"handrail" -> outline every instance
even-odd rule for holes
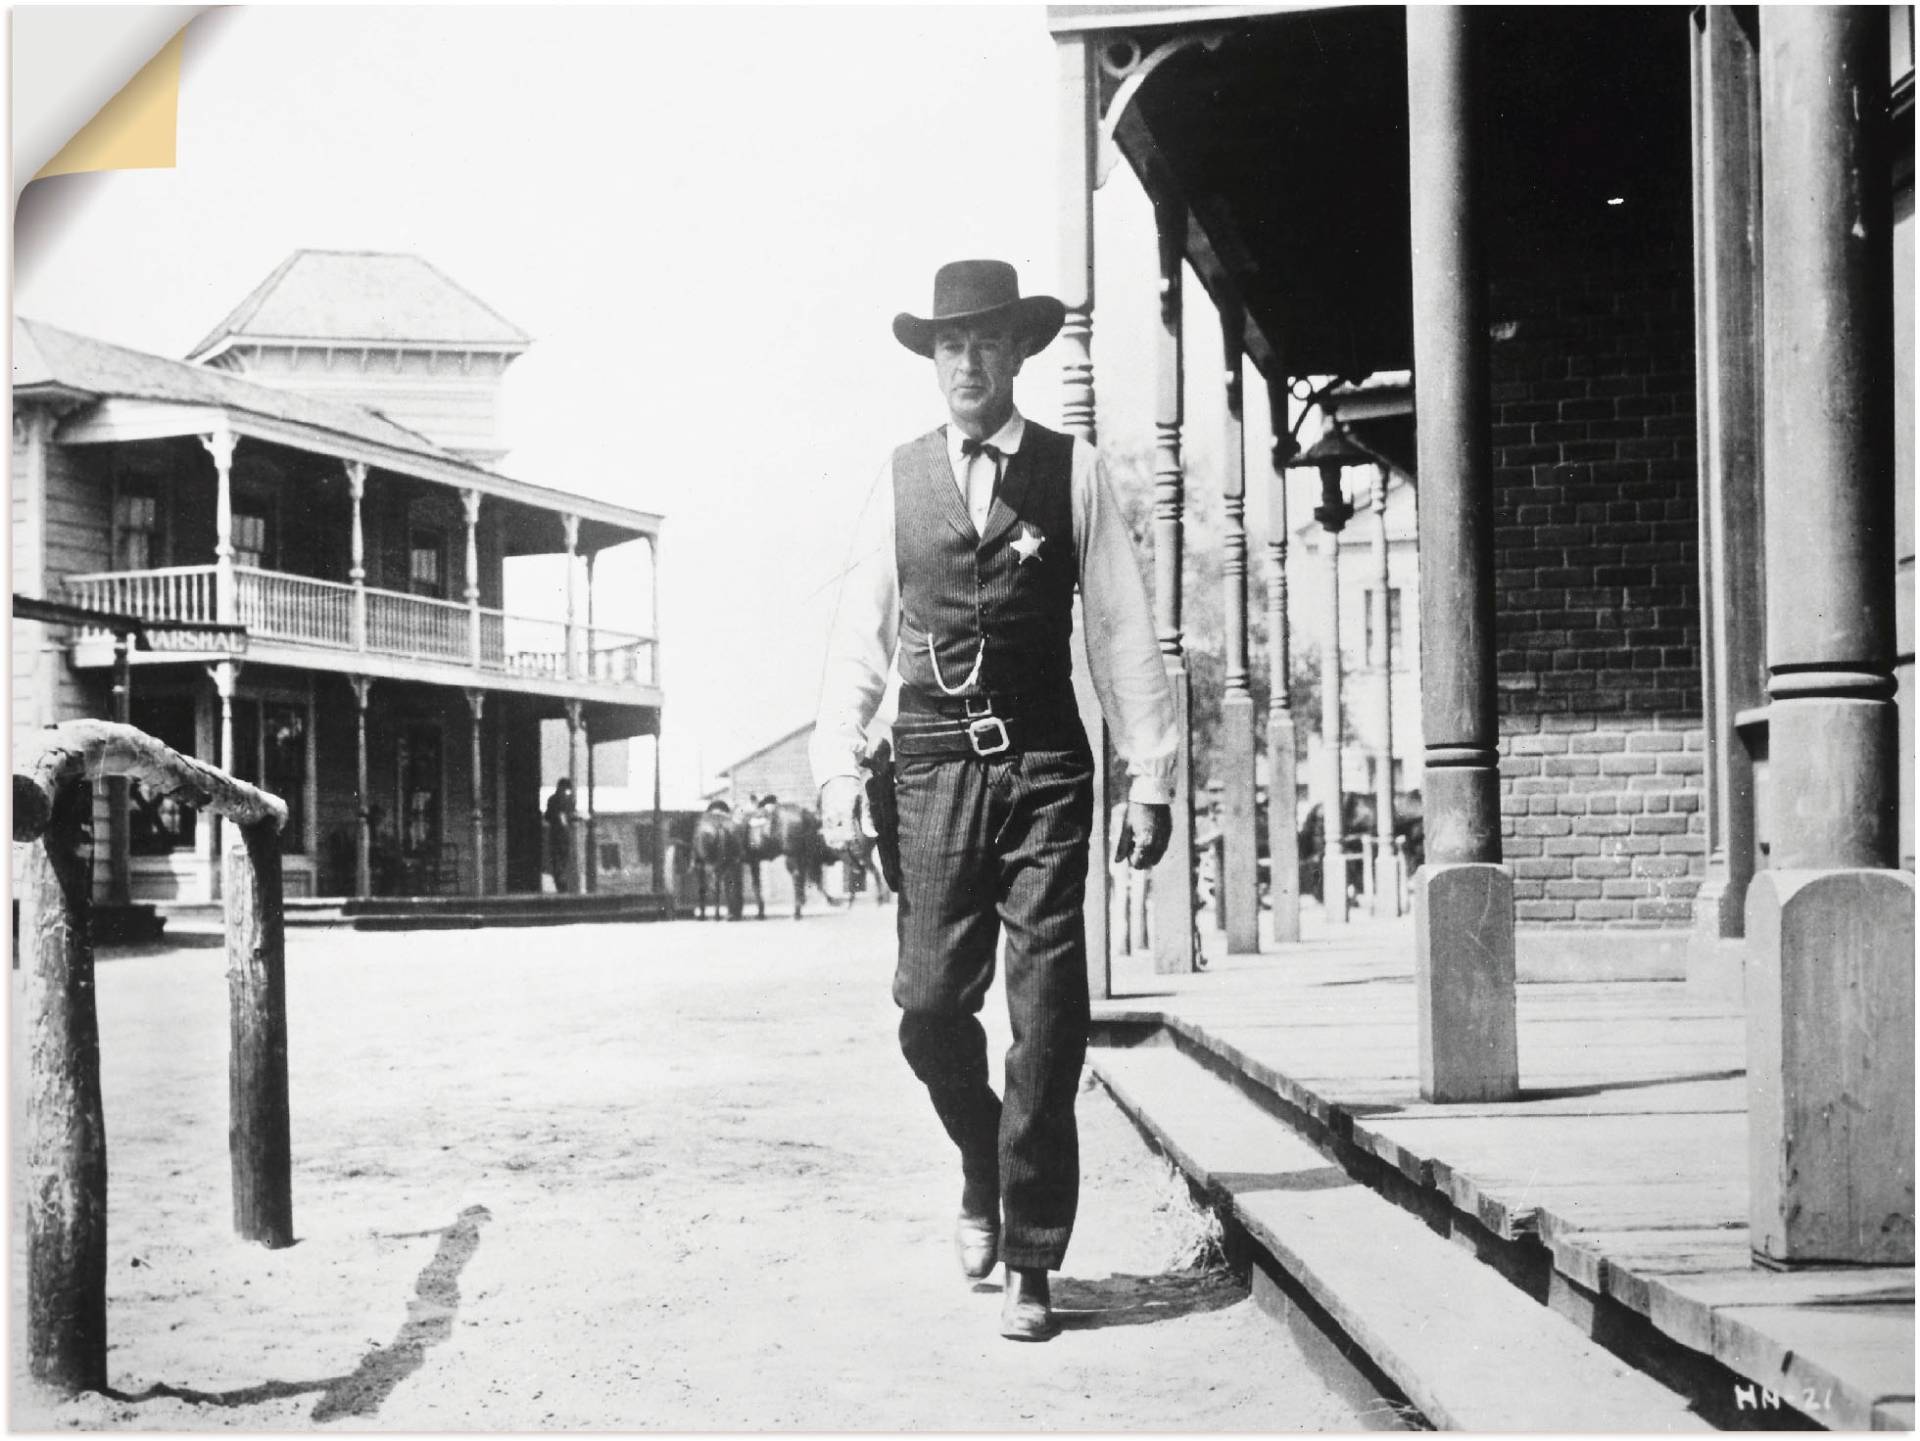
[[[130,778],[166,797],[210,811],[235,823],[234,844],[226,851],[223,893],[227,935],[230,1039],[228,1134],[235,1232],[276,1249],[293,1244],[283,900],[279,833],[288,818],[285,801],[172,749],[129,725],[77,719],[21,739],[15,751],[13,836],[31,844],[21,869],[20,943],[28,1034],[25,1154],[28,1293],[26,1333],[30,1375],[68,1393],[107,1388],[107,1165],[92,936],[93,781]]]
[[[134,570],[114,570],[99,572],[71,574],[64,578],[66,583],[107,582],[133,577],[163,577],[193,575],[214,575],[217,571],[215,564],[163,567],[145,567]]]
[[[237,576],[255,576],[271,582],[289,582],[297,585],[328,589],[351,594],[354,589],[351,583],[331,580],[297,573],[271,570],[262,568],[236,565],[233,570]],[[143,575],[154,572],[138,572]]]
[[[399,600],[425,607],[437,607],[465,614],[470,610],[465,602],[369,586],[364,589],[369,598],[376,597]]]

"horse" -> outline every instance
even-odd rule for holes
[[[744,820],[734,816],[725,802],[712,802],[695,823],[692,846],[696,888],[696,918],[705,919],[709,877],[715,881],[714,919],[718,921],[722,897],[727,905],[730,919],[741,919],[744,902],[741,869],[746,857],[747,824]]]
[[[824,842],[818,815],[811,810],[769,796],[758,799],[746,818],[746,863],[751,874],[759,915],[764,919],[765,911],[758,864],[784,855],[793,887],[795,920],[802,916],[807,882],[809,878],[830,906],[840,902],[825,889],[822,872],[824,865],[839,858]]]

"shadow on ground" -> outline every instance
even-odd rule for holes
[[[272,1381],[228,1392],[205,1392],[158,1383],[138,1393],[106,1392],[115,1400],[131,1404],[165,1398],[202,1406],[233,1408],[320,1392],[310,1419],[317,1423],[374,1416],[400,1383],[422,1367],[427,1350],[449,1338],[460,1301],[458,1278],[478,1248],[481,1225],[492,1218],[484,1205],[466,1208],[452,1224],[437,1233],[441,1243],[417,1279],[405,1322],[392,1342],[368,1352],[350,1374],[301,1382]]]
[[[1092,1330],[1110,1327],[1145,1325],[1227,1308],[1244,1300],[1247,1292],[1230,1275],[1217,1271],[1192,1271],[1143,1276],[1115,1273],[1100,1281],[1056,1276],[1050,1291],[1055,1318],[1062,1330]]]

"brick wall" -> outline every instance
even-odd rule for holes
[[[1705,830],[1700,685],[1692,300],[1687,256],[1672,251],[1632,257],[1609,256],[1497,281],[1493,292],[1493,440],[1504,848],[1515,875],[1517,918],[1522,924],[1625,927],[1686,925],[1705,865]]]
[[[1503,850],[1515,877],[1516,917],[1520,923],[1630,927],[1686,924],[1699,886],[1707,846],[1702,785],[1704,733],[1695,717],[1624,717],[1553,713],[1509,718],[1502,726]]]

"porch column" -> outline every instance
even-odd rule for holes
[[[476,488],[463,490],[462,499],[466,525],[465,552],[466,579],[464,596],[469,609],[470,663],[476,671],[482,664],[482,628],[480,606],[478,532],[482,495]],[[478,724],[478,710],[474,713]]]
[[[219,768],[230,775],[234,773],[236,756],[234,739],[233,708],[239,664],[231,660],[223,660],[208,666],[207,671],[214,684],[219,707],[218,740]],[[209,894],[216,899],[224,895],[225,819],[216,814],[207,816],[209,823],[210,851]]]
[[[363,899],[371,895],[371,821],[369,799],[369,780],[367,716],[371,677],[352,675],[349,679],[354,692],[356,704],[356,812],[355,895]]]
[[[1381,676],[1378,720],[1382,734],[1376,779],[1373,914],[1378,918],[1398,918],[1402,912],[1394,845],[1396,823],[1393,778],[1394,749],[1393,674],[1391,561],[1387,519],[1387,500],[1390,477],[1386,466],[1379,466],[1372,499],[1374,562],[1377,581],[1373,621],[1378,636]]]
[[[1777,816],[1768,868],[1755,875],[1747,895],[1751,1241],[1757,1256],[1774,1264],[1913,1263],[1913,878],[1898,867],[1893,554],[1893,311],[1888,106],[1888,12],[1865,7],[1766,9],[1760,19],[1765,531],[1770,770]]]
[[[567,773],[570,791],[575,798],[576,812],[576,823],[568,827],[569,861],[574,873],[574,889],[575,894],[584,892],[583,855],[579,842],[577,821],[580,790],[578,771],[579,738],[582,716],[582,704],[575,699],[564,702],[567,728]]]
[[[584,676],[591,679],[595,676],[595,652],[596,640],[594,583],[596,552],[589,551],[584,554],[586,617],[586,637],[584,649]],[[591,778],[591,756],[589,756],[589,773]]]
[[[304,837],[308,856],[314,859],[316,868],[315,887],[318,887],[317,870],[320,853],[318,769],[318,674],[310,672],[307,677],[306,694],[306,742],[304,748]]]
[[[656,710],[653,738],[653,846],[652,863],[653,889],[656,896],[668,894],[665,873],[665,845],[661,775],[661,718]],[[672,916],[671,904],[667,915]]]
[[[566,543],[565,612],[564,639],[565,652],[563,674],[572,679],[577,673],[575,661],[575,591],[578,550],[579,516],[566,514],[561,517]]]
[[[221,624],[237,623],[237,586],[234,568],[233,523],[231,471],[236,441],[232,431],[223,426],[199,438],[216,466],[215,563],[215,621]]]
[[[1738,729],[1738,718],[1764,705],[1765,649],[1762,518],[1759,299],[1760,186],[1759,66],[1753,22],[1732,6],[1708,5],[1694,13],[1693,52],[1696,342],[1699,489],[1701,642],[1706,769],[1707,866],[1694,906],[1695,942],[1709,953],[1745,934],[1745,904],[1757,857],[1753,756]]]
[[[1287,497],[1287,464],[1294,450],[1288,418],[1288,382],[1284,372],[1267,378],[1273,438],[1269,484],[1268,607],[1269,702],[1267,722],[1271,935],[1276,944],[1296,942],[1300,939],[1296,727],[1291,700],[1291,649],[1287,566],[1290,536]]]
[[[362,510],[368,471],[367,464],[360,462],[345,462],[344,467],[351,499],[351,553],[349,577],[352,588],[352,641],[354,650],[364,652],[367,646],[367,613],[365,547]]]
[[[219,702],[219,764],[221,769],[233,775],[236,761],[233,722],[233,702],[237,686],[238,662],[223,659],[207,668],[214,682]]]
[[[1346,520],[1337,465],[1323,470],[1323,482],[1339,505],[1325,504],[1315,511],[1323,526],[1316,545],[1324,561],[1326,625],[1321,652],[1321,734],[1322,894],[1323,918],[1328,925],[1344,925],[1348,919],[1344,821],[1344,781],[1342,746],[1343,674],[1339,536]]]
[[[477,688],[465,688],[465,697],[470,710],[470,789],[474,895],[486,894],[484,793],[482,775],[483,712],[487,696],[485,691]]]
[[[1216,894],[1224,916],[1229,954],[1253,954],[1259,951],[1259,919],[1256,778],[1256,716],[1250,684],[1248,629],[1248,547],[1245,513],[1246,485],[1243,416],[1243,313],[1237,305],[1220,306],[1226,407],[1223,441],[1223,488],[1224,692],[1222,700],[1220,762],[1223,770],[1221,871]]]
[[[1090,350],[1095,289],[1093,202],[1097,129],[1097,66],[1087,39],[1071,35],[1056,42],[1058,112],[1056,126],[1060,298],[1067,311],[1057,344],[1062,354],[1061,429],[1091,445],[1097,445],[1095,379]],[[1095,801],[1090,832],[1090,860],[1083,912],[1090,996],[1099,999],[1111,996],[1110,860],[1113,846],[1108,798],[1109,739],[1086,657],[1084,616],[1076,596],[1072,663],[1077,706],[1093,755]]]
[[[108,779],[109,831],[109,866],[108,901],[116,905],[127,905],[131,902],[129,780],[123,776],[113,776]],[[114,633],[113,720],[122,725],[130,725],[131,676],[130,653],[134,638],[126,630]]]
[[[1509,1099],[1518,1094],[1512,881],[1501,861],[1493,576],[1493,508],[1485,280],[1480,252],[1474,15],[1466,8],[1414,6],[1407,11],[1412,274],[1421,563],[1422,705],[1427,860],[1415,878],[1416,977],[1421,1095],[1432,1102]]]
[[[660,648],[661,627],[660,623],[658,562],[659,538],[655,535],[648,535],[650,598],[649,624],[652,632],[649,649],[650,667],[650,683],[657,687],[661,685]]]
[[[1154,603],[1158,639],[1174,697],[1179,745],[1173,781],[1171,838],[1164,856],[1153,872],[1153,954],[1157,973],[1188,973],[1198,969],[1194,917],[1190,678],[1185,662],[1182,630],[1183,472],[1181,444],[1183,413],[1182,278],[1186,216],[1181,207],[1159,202],[1155,207],[1159,258],[1160,328],[1156,343],[1156,436],[1154,482]]]
[[[582,707],[581,727],[584,743],[586,770],[585,811],[582,875],[583,891],[589,893],[597,891],[598,850],[596,845],[597,835],[597,820],[595,802],[596,776],[596,762],[591,725]]]

